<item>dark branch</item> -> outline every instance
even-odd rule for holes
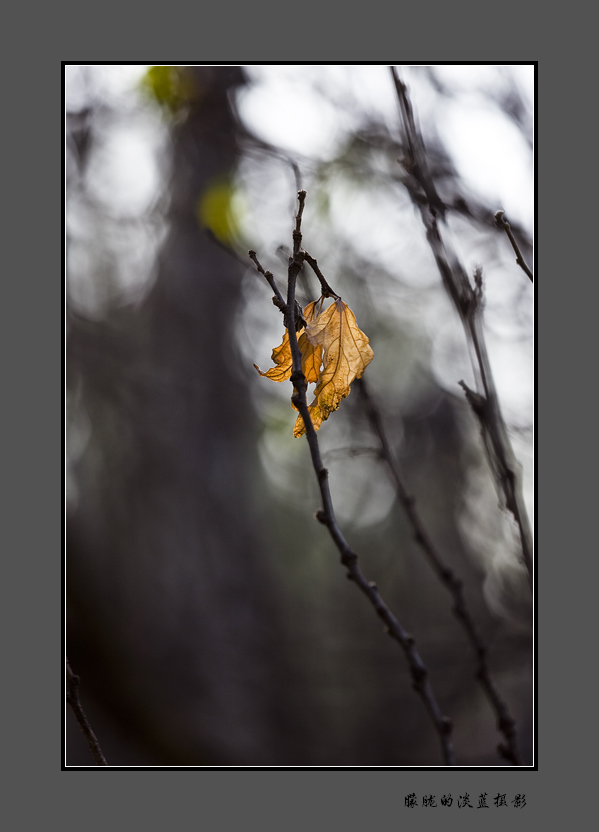
[[[481,424],[486,452],[499,489],[503,492],[508,510],[512,513],[519,529],[523,561],[527,571],[529,586],[532,593],[533,577],[533,553],[532,534],[521,490],[521,485],[516,474],[517,465],[498,400],[482,328],[482,282],[473,289],[466,273],[457,256],[442,237],[437,217],[443,218],[443,211],[439,210],[440,202],[428,170],[423,141],[416,126],[406,86],[400,81],[395,67],[390,67],[399,100],[407,147],[407,156],[402,163],[407,174],[407,187],[425,225],[427,238],[438,267],[445,288],[459,313],[466,335],[475,355],[474,370],[483,392],[478,392],[475,408],[472,390],[469,399]],[[427,199],[418,199],[416,193],[422,189]]]
[[[293,370],[291,378],[294,388],[292,399],[304,421],[309,448],[321,495],[323,508],[317,512],[316,518],[326,526],[341,556],[341,563],[347,568],[347,575],[369,599],[376,612],[385,624],[385,632],[403,648],[411,673],[414,687],[422,699],[440,738],[443,757],[447,766],[455,766],[455,758],[451,739],[452,721],[442,714],[430,684],[428,671],[416,649],[414,639],[405,631],[383,600],[376,584],[366,579],[358,564],[358,556],[349,546],[340,529],[335,515],[328,480],[328,471],[323,465],[316,433],[310,417],[306,396],[307,384],[302,368],[301,355],[295,329],[295,289],[297,277],[305,256],[301,249],[301,219],[306,193],[301,191],[298,195],[300,203],[294,233],[294,255],[289,262],[287,307],[290,313],[289,339],[293,362]]]
[[[80,728],[86,738],[91,750],[98,765],[103,766],[107,766],[108,764],[102,752],[98,741],[83,710],[80,700],[79,694],[80,678],[72,672],[69,662],[67,657],[66,662],[67,681],[66,690],[66,698],[74,713]]]
[[[506,232],[516,256],[516,262],[528,276],[531,282],[534,282],[532,272],[525,261],[513,234],[510,224],[505,219],[503,210],[499,210],[494,214],[496,226],[502,229]]]
[[[407,88],[400,79],[395,66],[390,66],[391,72],[399,104],[402,121],[407,125],[406,138],[408,146],[408,155],[402,160],[402,164],[410,176],[418,183],[430,207],[443,217],[446,211],[446,207],[437,193],[433,179],[429,172],[426,152],[420,132],[417,128],[412,106],[407,93]]]
[[[322,295],[325,297],[332,297],[336,299],[341,298],[331,288],[326,280],[319,267],[316,258],[312,257],[305,249],[303,253],[305,261],[309,264],[320,282],[322,290]]]
[[[287,311],[286,310],[285,302],[275,282],[272,272],[264,269],[257,258],[256,252],[253,250],[249,250],[248,254],[255,264],[257,269],[265,278],[271,287],[275,295],[272,302],[283,312]]]
[[[298,201],[299,203],[298,212],[296,216],[296,225],[293,234],[293,251],[294,257],[298,255],[301,249],[302,236],[301,231],[301,225],[307,192],[304,190],[298,190]]]
[[[387,465],[399,501],[403,507],[414,532],[414,539],[420,547],[433,570],[453,598],[453,613],[464,629],[473,649],[477,663],[476,677],[488,698],[497,718],[497,726],[506,740],[498,746],[499,753],[514,765],[521,765],[516,742],[516,724],[505,703],[500,696],[491,677],[487,661],[487,650],[478,632],[465,600],[462,582],[446,564],[434,546],[424,526],[417,510],[415,498],[409,494],[399,474],[399,468],[385,432],[380,412],[372,398],[364,379],[355,380],[369,420],[380,444],[380,455]]]

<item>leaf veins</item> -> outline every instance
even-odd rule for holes
[[[309,407],[310,416],[316,430],[339,406],[343,398],[349,395],[352,381],[361,377],[366,367],[374,356],[367,337],[359,328],[352,310],[341,299],[337,299],[315,319],[307,323],[306,334],[308,340],[315,348],[320,346],[323,350],[323,364],[314,393],[315,398]],[[305,433],[305,426],[301,414],[297,419],[294,429],[294,436],[299,437]]]
[[[361,375],[374,356],[367,336],[358,328],[353,311],[340,299],[336,299],[327,309],[316,314],[317,305],[321,308],[324,298],[307,305],[303,311],[307,326],[299,332],[298,344],[302,359],[302,368],[307,381],[316,383],[314,400],[309,406],[309,413],[316,431],[350,392],[352,382]],[[288,333],[286,329],[281,345],[273,350],[272,359],[276,365],[265,373],[254,364],[259,374],[279,382],[290,378],[292,370],[292,359]],[[295,423],[294,436],[299,437],[305,433],[304,421],[300,414]]]
[[[308,383],[318,381],[321,367],[323,350],[321,346],[311,344],[306,335],[306,329],[302,328],[298,334],[298,344],[302,357],[302,369]],[[272,359],[276,366],[263,373],[255,363],[254,366],[261,376],[267,377],[274,381],[281,382],[290,378],[292,370],[292,358],[288,332],[286,328],[282,344],[272,350]],[[307,304],[303,311],[303,317],[308,325],[313,321],[318,301]]]

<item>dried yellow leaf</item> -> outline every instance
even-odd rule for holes
[[[306,338],[315,347],[323,347],[323,366],[314,392],[315,398],[309,407],[310,415],[316,431],[350,392],[352,382],[361,376],[374,355],[367,336],[359,329],[353,312],[341,299],[337,299],[325,310],[310,322],[307,321]],[[294,436],[301,436],[305,431],[303,419],[299,415],[294,428]]]
[[[281,382],[290,378],[292,371],[292,358],[288,332],[286,328],[282,343],[272,351],[272,359],[276,366],[263,373],[255,363],[254,366],[261,376],[267,377],[274,381]],[[306,337],[306,331],[303,327],[298,334],[298,344],[302,357],[302,369],[308,382],[318,382],[323,350],[321,346],[312,344]],[[308,325],[314,320],[317,302],[311,302],[303,309],[303,317]]]
[[[308,338],[306,329],[303,329],[298,339],[298,344],[302,358],[302,369],[308,383],[316,383],[319,379],[322,363],[323,349],[321,345],[315,344]],[[317,302],[311,302],[303,309],[303,315],[308,328],[315,319]]]
[[[284,335],[283,340],[280,346],[273,349],[272,354],[272,360],[277,365],[266,372],[262,372],[256,363],[253,365],[261,376],[267,377],[274,381],[280,382],[289,378],[292,370],[292,358],[288,332],[286,328]]]
[[[298,344],[301,354],[303,371],[307,381],[316,384],[314,401],[308,406],[312,423],[316,431],[350,392],[352,382],[361,376],[374,355],[367,336],[358,328],[353,311],[340,299],[336,299],[325,311],[321,311],[324,297],[318,301],[308,304],[302,312],[307,325],[298,332]],[[276,366],[264,373],[254,364],[259,374],[278,382],[289,379],[292,372],[292,359],[288,331],[286,330],[281,345],[273,350],[272,359]],[[301,414],[295,422],[294,436],[299,437],[306,432]]]

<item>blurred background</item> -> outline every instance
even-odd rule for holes
[[[66,76],[66,628],[68,660],[82,680],[82,701],[110,766],[441,766],[439,743],[410,677],[402,651],[385,634],[372,607],[346,576],[328,532],[313,517],[321,502],[305,438],[292,438],[291,385],[259,377],[252,363],[266,370],[285,330],[270,289],[246,256],[252,247],[284,292],[298,187],[307,189],[302,241],[334,289],[352,308],[376,356],[363,376],[379,409],[406,485],[441,556],[464,581],[466,600],[489,650],[489,669],[516,722],[522,764],[533,764],[532,608],[515,529],[494,486],[476,422],[458,382],[476,387],[467,345],[457,314],[444,292],[420,217],[402,183],[400,118],[387,65],[154,66],[67,65]],[[454,244],[470,274],[482,265],[485,289],[485,334],[509,436],[522,469],[526,507],[533,513],[533,286],[517,264],[507,237],[493,226],[493,213],[502,208],[532,267],[533,201],[533,65],[399,66],[418,117]],[[497,748],[496,718],[477,682],[474,653],[451,610],[452,602],[420,552],[380,455],[357,388],[318,432],[338,519],[367,576],[414,638],[443,711],[453,719],[458,765],[506,765]],[[95,765],[69,708],[66,711],[66,764]],[[302,305],[320,295],[315,277],[304,268],[297,287]]]

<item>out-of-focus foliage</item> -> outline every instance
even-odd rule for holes
[[[202,228],[208,228],[222,244],[233,247],[237,244],[240,237],[240,216],[239,199],[234,180],[217,178],[209,184],[198,200],[197,207],[197,216]]]
[[[176,66],[154,65],[149,68],[140,82],[141,90],[172,113],[177,113],[186,105],[202,92],[197,81],[187,67]]]

